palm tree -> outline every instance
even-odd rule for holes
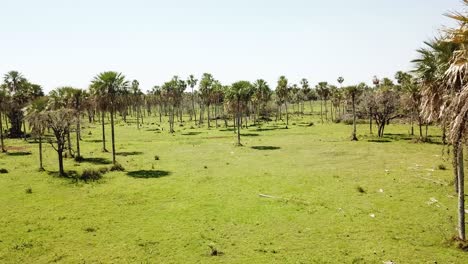
[[[227,93],[227,97],[230,102],[234,104],[235,113],[237,126],[237,146],[242,146],[240,139],[241,137],[240,131],[240,127],[242,115],[242,109],[246,107],[249,100],[252,95],[253,91],[251,83],[247,81],[240,81],[233,83]]]
[[[442,125],[447,127],[448,134],[450,142],[453,146],[453,160],[456,186],[455,188],[458,193],[458,238],[463,241],[466,240],[465,226],[465,209],[463,149],[463,145],[467,138],[468,125],[468,17],[465,13],[452,12],[446,15],[458,22],[458,26],[447,30],[447,35],[443,41],[437,41],[430,43],[429,48],[419,50],[420,58],[415,61],[416,65],[416,69],[422,82],[423,110],[428,121],[442,119]],[[465,7],[468,7],[468,0],[464,0]]]
[[[276,90],[276,94],[279,100],[280,104],[280,110],[283,103],[285,105],[286,117],[286,128],[289,124],[288,104],[289,94],[288,79],[284,76],[280,76],[279,81],[278,79]],[[281,109],[280,111],[280,119],[281,117]]]
[[[199,86],[200,96],[203,101],[204,105],[206,106],[207,110],[208,128],[210,128],[210,108],[212,96],[213,88],[213,82],[215,81],[212,75],[208,73],[204,73],[200,82]],[[202,124],[203,120],[203,109],[201,109],[200,114],[200,124]]]
[[[6,151],[5,145],[4,142],[3,119],[3,113],[6,109],[7,104],[8,100],[6,91],[5,90],[3,85],[1,86],[0,87],[0,144],[1,152],[5,153]]]
[[[317,93],[320,98],[321,105],[320,103],[321,108],[320,111],[321,121],[323,124],[323,101],[325,104],[325,117],[328,121],[327,112],[327,105],[326,103],[328,99],[330,91],[328,87],[328,83],[326,82],[319,82],[316,88]]]
[[[141,103],[141,97],[143,93],[142,92],[139,88],[139,83],[137,80],[133,80],[131,86],[131,91],[133,98],[133,100],[132,100],[135,106],[135,109],[137,121],[137,125],[138,131],[140,128],[140,121],[139,123],[140,118],[140,114],[141,110],[140,111]]]
[[[37,97],[43,95],[42,89],[39,85],[35,85],[28,82],[26,78],[20,73],[16,71],[11,71],[4,75],[4,85],[6,88],[6,92],[10,93],[9,94],[8,115],[11,123],[10,134],[11,137],[18,138],[24,136],[26,131],[22,131],[22,125],[24,125],[23,115],[22,108],[26,105],[28,101],[32,100]]]
[[[125,80],[125,76],[120,73],[111,71],[101,73],[94,77],[91,85],[99,91],[101,95],[106,95],[108,106],[109,111],[110,109],[111,129],[112,153],[112,158],[114,166],[116,163],[115,138],[114,123],[114,117],[116,106],[117,101],[116,100],[118,95],[122,90],[127,89],[129,81]]]
[[[31,103],[26,109],[26,117],[31,126],[32,134],[34,137],[38,139],[39,143],[38,145],[39,149],[39,171],[44,171],[43,162],[42,140],[45,132],[46,126],[46,116],[45,112],[48,104],[48,97],[40,97],[31,102]]]
[[[358,140],[356,130],[356,102],[357,98],[362,92],[362,84],[361,84],[357,86],[349,86],[345,88],[346,93],[348,98],[350,98],[352,103],[353,120],[353,124],[352,141],[356,141]]]
[[[196,118],[195,101],[194,87],[197,85],[198,79],[197,79],[192,75],[190,75],[186,82],[191,88],[191,92],[192,106],[192,115],[193,113],[195,124],[197,120]]]
[[[257,118],[258,116],[259,118],[262,112],[264,114],[267,103],[271,100],[272,92],[268,84],[265,80],[261,79],[259,79],[254,82],[253,87],[253,93],[254,91],[253,99]]]

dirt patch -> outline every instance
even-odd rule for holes
[[[29,148],[28,147],[20,146],[6,146],[6,150],[9,151],[29,151]]]

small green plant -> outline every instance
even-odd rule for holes
[[[85,169],[82,174],[81,173],[80,179],[86,181],[96,181],[102,178],[102,174],[99,170],[91,169]]]
[[[105,167],[102,167],[97,170],[102,174],[105,174],[109,172],[109,168]]]
[[[0,170],[0,174],[7,174],[9,171],[7,169],[1,168]]]
[[[92,227],[88,227],[83,230],[89,233],[94,232],[96,232],[96,229]]]
[[[125,169],[121,164],[117,163],[113,165],[110,169],[110,171],[124,171]]]
[[[157,155],[155,155],[154,158],[156,160],[160,160],[160,157]]]
[[[446,170],[446,166],[443,164],[439,164],[438,167],[439,170]]]
[[[210,256],[219,256],[223,254],[223,252],[222,252],[218,249],[217,248],[215,244],[214,243],[210,243],[208,246],[210,249]]]
[[[356,187],[356,188],[359,193],[366,193],[365,189],[363,187],[359,186]]]
[[[25,189],[25,193],[28,194],[32,194],[32,189],[33,188],[29,187]]]

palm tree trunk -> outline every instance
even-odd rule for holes
[[[286,124],[287,122],[286,126],[290,125],[289,124],[289,119],[288,106],[286,101],[285,102],[286,119]]]
[[[323,101],[321,98],[320,103],[320,112],[321,122],[323,125]]]
[[[370,108],[369,115],[369,124],[370,134],[373,134],[372,127],[372,111]]]
[[[463,241],[467,240],[466,239],[465,228],[465,208],[464,179],[464,170],[463,149],[463,145],[461,142],[458,147],[458,151],[457,158],[458,162],[457,167],[458,181],[458,219],[459,239]]]
[[[107,148],[106,150],[106,145],[105,128],[105,113],[103,110],[101,114],[102,118],[101,122],[102,128],[102,137],[103,147],[102,151],[104,152],[108,152]]]
[[[5,146],[4,143],[3,126],[2,119],[2,115],[0,112],[0,140],[1,148],[1,152],[6,152]]]
[[[208,129],[211,127],[210,124],[210,105],[207,105],[207,115]]]
[[[77,119],[76,136],[76,143],[77,153],[77,157],[78,159],[81,158],[80,147],[80,137],[81,139],[80,130],[80,116],[78,113]]]
[[[242,145],[240,141],[240,122],[241,118],[240,107],[240,102],[238,98],[237,103],[237,138],[238,140],[237,145],[240,146]]]
[[[42,171],[44,170],[43,165],[43,161],[42,144],[42,136],[39,136],[39,170]]]
[[[67,134],[67,138],[68,150],[69,157],[73,157],[72,151],[72,147],[71,142],[70,132],[68,130]]]
[[[356,125],[356,119],[355,102],[355,97],[353,94],[352,98],[353,116],[353,130],[352,139],[353,141],[357,141],[358,140],[356,134],[357,130]]]
[[[116,158],[115,145],[115,140],[114,123],[114,110],[112,105],[111,108],[111,132],[112,150],[112,157],[113,163],[115,166],[116,162]]]

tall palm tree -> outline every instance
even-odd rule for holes
[[[247,81],[239,81],[232,84],[230,88],[227,92],[227,97],[230,102],[234,105],[237,127],[237,146],[242,146],[240,139],[241,138],[240,127],[242,115],[242,109],[245,109],[249,100],[253,93],[252,84]]]
[[[44,171],[43,162],[43,149],[42,142],[46,127],[47,127],[46,122],[47,118],[45,112],[47,108],[48,102],[48,97],[40,97],[32,101],[30,105],[26,108],[25,113],[26,111],[26,117],[28,121],[31,126],[32,135],[39,140],[38,148],[39,147],[38,153],[39,151],[39,171]]]
[[[212,75],[208,73],[204,73],[201,79],[199,86],[200,95],[203,102],[207,109],[208,128],[210,128],[210,108],[212,97],[213,88],[213,84],[215,80]],[[200,117],[200,125],[203,121],[202,119],[203,115],[203,113],[202,115],[203,110],[201,110]]]
[[[17,138],[24,136],[26,131],[23,131],[21,127],[24,125],[23,115],[22,108],[30,101],[39,96],[43,95],[41,87],[38,85],[34,85],[28,82],[28,80],[20,73],[16,71],[11,71],[4,75],[4,85],[6,88],[6,92],[10,93],[9,94],[9,99],[8,116],[10,120],[11,126],[9,136]]]
[[[280,76],[278,80],[276,90],[276,94],[279,100],[280,104],[280,110],[283,103],[285,105],[286,117],[286,127],[287,125],[288,127],[289,123],[288,102],[290,89],[289,88],[288,83],[288,79],[284,76]],[[281,109],[280,111],[280,119],[281,117]]]
[[[116,110],[117,97],[122,90],[127,89],[128,85],[128,82],[123,74],[113,71],[106,71],[108,72],[103,72],[94,77],[92,81],[91,85],[97,89],[101,95],[105,95],[107,99],[107,104],[110,111],[111,130],[112,152],[112,156],[113,164],[116,164],[115,136],[114,121],[115,110]]]
[[[191,89],[192,108],[192,115],[193,113],[195,124],[197,120],[196,118],[195,101],[194,87],[197,85],[198,79],[195,78],[194,75],[190,75],[186,82]]]
[[[135,108],[136,115],[137,121],[137,125],[138,131],[140,128],[140,118],[141,108],[140,110],[141,104],[141,97],[143,94],[139,87],[139,83],[137,80],[133,80],[131,84],[131,89],[132,97]]]
[[[356,102],[357,98],[362,92],[362,84],[355,86],[349,86],[345,88],[346,93],[349,99],[350,97],[352,104],[353,120],[353,124],[352,141],[358,141],[356,129],[357,131],[356,124]]]
[[[8,100],[6,90],[5,92],[5,88],[2,84],[2,86],[0,86],[0,151],[4,153],[6,152],[6,150],[4,142],[3,119],[3,114],[5,110],[6,112],[7,104]]]

